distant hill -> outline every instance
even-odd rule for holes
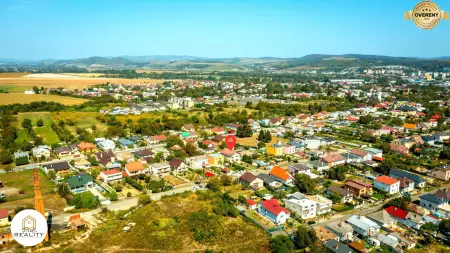
[[[60,60],[50,60],[29,62],[10,60],[12,59],[0,59],[3,66],[7,65],[16,66],[24,66],[65,67],[95,68],[133,69],[142,68],[168,70],[193,70],[216,71],[239,71],[252,69],[269,68],[284,70],[319,69],[342,69],[350,67],[370,67],[380,65],[402,65],[422,68],[427,71],[438,71],[450,67],[450,57],[423,58],[413,57],[397,57],[378,55],[346,54],[340,55],[318,54],[311,54],[298,58],[284,58],[270,57],[250,58],[246,57],[224,58],[208,58],[191,56],[169,55],[128,56],[110,57],[100,57],[96,56],[87,58]]]

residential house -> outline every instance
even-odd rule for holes
[[[414,189],[414,182],[408,178],[404,177],[399,179],[400,183],[400,193],[405,194],[413,191]]]
[[[328,195],[335,194],[341,198],[341,204],[351,202],[353,201],[353,194],[349,191],[344,188],[341,187],[341,186],[333,184],[334,185],[330,185],[330,186],[327,190]]]
[[[334,239],[332,240],[330,240],[324,243],[324,245],[327,249],[327,253],[351,253],[353,252],[352,249],[345,244],[341,242]]]
[[[365,197],[369,197],[372,195],[373,191],[373,186],[364,182],[357,180],[350,180],[345,183],[344,188],[352,193],[354,196],[359,197],[363,196]]]
[[[112,152],[114,151],[105,151],[101,152],[97,152],[95,155],[96,159],[101,166],[105,167],[108,163],[116,161],[115,160],[115,154]]]
[[[392,195],[392,194],[396,194],[400,192],[400,181],[394,178],[387,176],[383,175],[376,178],[375,179],[374,183],[374,187],[380,190],[388,193]]]
[[[351,154],[355,155],[359,157],[360,157],[361,161],[372,160],[372,154],[369,153],[358,149],[353,149],[351,152]]]
[[[97,148],[96,145],[89,142],[80,142],[77,146],[78,150],[81,152],[95,152]]]
[[[332,203],[333,205],[332,201],[326,198],[319,195],[305,195],[305,197],[312,201],[316,203],[316,215],[321,215],[327,213],[331,211]]]
[[[431,177],[446,181],[448,181],[450,178],[450,166],[446,167],[444,167],[435,169],[430,172],[430,175]]]
[[[169,163],[172,172],[178,173],[183,172],[187,170],[187,165],[180,159],[176,157],[174,157]]]
[[[325,170],[329,170],[330,167],[329,167],[328,163],[325,162],[320,160],[314,160],[306,163],[306,166],[310,169],[316,170],[320,172],[324,171]]]
[[[40,159],[42,157],[49,158],[51,155],[51,148],[49,146],[45,145],[41,145],[36,147],[31,150],[34,157]]]
[[[0,209],[0,227],[3,227],[8,225],[9,223],[9,219],[10,217],[7,209]]]
[[[77,169],[85,169],[83,170],[89,169],[91,168],[91,164],[88,160],[84,159],[80,159],[75,161],[74,166]]]
[[[392,218],[388,212],[386,210],[382,209],[382,210],[369,214],[367,217],[379,225],[379,226],[384,227],[386,228],[396,224],[396,220]]]
[[[64,174],[69,173],[71,168],[68,162],[64,161],[63,162],[59,162],[48,164],[43,165],[43,167],[44,171],[48,174],[50,170],[52,170],[56,172],[58,174]]]
[[[298,215],[303,219],[315,218],[316,214],[316,210],[317,206],[315,202],[306,198],[303,194],[299,193],[296,194],[298,195],[292,195],[288,196],[288,198],[284,200],[286,208],[287,208]]]
[[[422,215],[417,214],[412,212],[408,213],[408,212],[400,208],[394,206],[390,206],[384,209],[384,210],[390,214],[395,220],[404,225],[411,228],[418,229],[424,224],[426,223],[422,219]]]
[[[273,188],[273,189],[277,190],[281,190],[285,188],[285,187],[280,181],[276,180],[276,178],[268,174],[262,173],[258,174],[257,177],[263,181],[264,186]]]
[[[110,183],[116,181],[122,180],[123,176],[123,172],[117,169],[111,169],[113,170],[102,171],[99,176],[103,182],[104,181],[106,183]]]
[[[152,174],[157,176],[161,177],[165,175],[167,175],[171,172],[171,168],[169,164],[169,163],[164,162],[162,163],[153,164],[149,165],[150,170]]]
[[[342,221],[336,221],[327,225],[328,228],[335,233],[338,237],[337,241],[346,241],[346,242],[354,240],[353,239],[353,232],[354,230],[352,226]]]
[[[135,162],[127,163],[124,170],[127,176],[132,177],[137,176],[137,175],[145,173],[144,165],[139,161]]]
[[[369,253],[369,251],[366,247],[366,244],[361,242],[355,241],[352,242],[347,245],[350,246],[351,250],[352,249],[354,250],[351,252],[364,253]]]
[[[364,149],[365,153],[366,151],[367,153],[372,155],[372,159],[374,159],[376,157],[382,158],[383,156],[383,150],[374,148],[368,148]]]
[[[115,148],[115,144],[114,141],[108,139],[102,138],[97,138],[96,141],[96,145],[97,143],[98,147],[105,151],[112,150],[116,149]]]
[[[181,130],[189,132],[190,131],[195,131],[195,128],[193,124],[186,124],[182,126]]]
[[[274,198],[269,200],[264,200],[259,204],[258,208],[258,212],[273,222],[278,225],[284,224],[290,217],[290,211],[283,207],[279,205],[278,200]]]
[[[404,155],[408,155],[409,154],[409,150],[406,146],[392,143],[390,143],[390,149],[394,152]]]
[[[257,204],[254,200],[250,199],[246,199],[246,204],[248,208],[252,210],[256,210],[257,208]]]
[[[231,163],[240,163],[242,158],[241,157],[234,149],[232,150],[226,148],[222,150],[221,149],[220,153],[224,158],[225,160]]]
[[[332,154],[330,155],[329,155],[322,157],[322,161],[328,164],[328,168],[329,166],[330,168],[337,165],[341,165],[345,164],[346,160],[341,154]]]
[[[278,156],[282,156],[284,151],[283,145],[280,143],[282,142],[278,142],[272,145],[267,145],[266,147],[266,151],[269,155]]]
[[[192,169],[196,169],[194,170],[201,169],[207,167],[209,167],[208,158],[208,156],[206,155],[199,155],[201,156],[189,157],[191,158],[186,158],[186,164]]]
[[[155,154],[152,150],[146,149],[145,149],[137,151],[131,153],[138,159],[149,162],[150,161],[154,158]]]
[[[74,155],[74,153],[72,149],[68,147],[58,147],[54,149],[55,154],[60,158],[69,156]]]
[[[219,154],[209,154],[208,157],[208,165],[211,166],[222,167],[224,164],[225,158],[222,154],[218,153]]]
[[[157,136],[152,136],[148,137],[148,143],[151,144],[156,144],[166,140],[168,138],[164,135],[155,135]]]
[[[283,149],[283,153],[287,155],[291,155],[295,153],[296,151],[296,147],[294,145],[286,144]]]
[[[269,173],[269,175],[275,179],[275,180],[280,182],[284,184],[288,184],[292,183],[292,177],[289,173],[287,169],[282,168],[278,166],[274,166]]]
[[[123,138],[123,137],[119,139],[118,142],[122,147],[126,148],[131,147],[135,147],[133,146],[137,143],[133,141],[126,138]]]
[[[306,148],[311,149],[319,149],[322,143],[323,142],[319,139],[315,137],[308,137],[310,136],[304,138],[303,142],[304,143]]]
[[[380,226],[376,223],[369,219],[364,216],[356,215],[352,215],[347,221],[347,223],[351,225],[356,233],[362,236],[372,236],[378,234],[380,230]]]
[[[257,177],[253,174],[249,172],[245,172],[239,179],[240,183],[243,185],[248,186],[255,190],[259,190],[259,189],[263,188],[264,184],[263,180]]]
[[[91,175],[85,174],[81,174],[79,175],[73,176],[67,179],[67,184],[71,192],[76,193],[87,191],[86,187],[93,187],[94,183],[93,182],[93,177],[92,179]]]
[[[417,188],[421,188],[425,187],[426,181],[420,176],[419,175],[404,171],[396,169],[391,169],[390,172],[390,176],[397,179],[403,178],[407,178],[414,182],[414,186]]]
[[[296,164],[289,164],[288,167],[288,173],[293,176],[295,176],[295,174],[303,172],[310,172],[311,169],[305,164],[298,163]]]
[[[434,193],[427,194],[420,196],[420,206],[421,206],[431,211],[432,213],[440,218],[444,218],[446,217],[450,218],[450,188],[446,188],[448,189],[439,190]]]

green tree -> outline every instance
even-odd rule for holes
[[[32,123],[31,119],[25,118],[22,122],[22,128],[27,129],[32,129]]]
[[[38,119],[37,121],[37,125],[38,127],[42,127],[44,124],[43,120],[42,119]]]
[[[300,192],[309,194],[313,194],[315,191],[315,187],[317,182],[306,175],[301,173],[299,173],[295,175],[295,179],[294,182]]]
[[[237,130],[236,135],[237,137],[242,138],[251,137],[253,134],[251,127],[247,124],[246,124],[239,126]]]
[[[312,245],[316,242],[318,241],[318,239],[315,232],[313,228],[303,225],[298,228],[294,235],[295,239],[295,240],[300,248],[303,249],[308,247]]]
[[[7,151],[4,150],[0,152],[0,163],[3,164],[9,164],[13,162],[13,160],[11,154]]]
[[[287,236],[282,235],[278,235],[270,240],[270,244],[269,244],[271,252],[276,253],[289,253],[294,252],[294,244],[291,239]]]
[[[438,231],[444,234],[449,234],[450,232],[450,219],[444,219],[439,223],[438,230]]]
[[[150,203],[151,201],[150,196],[146,194],[144,194],[138,197],[138,203],[142,205],[145,205]]]
[[[118,196],[116,192],[117,191],[111,191],[109,194],[109,199],[112,201],[116,201],[118,200]]]

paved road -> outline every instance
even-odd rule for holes
[[[81,155],[78,157],[73,157],[73,156],[57,159],[51,160],[53,161],[48,161],[23,165],[14,167],[14,171],[19,171],[28,169],[32,169],[37,166],[40,166],[57,162],[65,161],[69,162],[73,160],[87,159],[86,158],[83,154],[79,154]],[[156,145],[151,145],[144,147],[140,147],[129,149],[119,150],[115,150],[114,152],[116,153],[131,152],[139,151],[144,149],[148,149],[161,148],[165,146],[165,144],[154,144]]]
[[[107,209],[113,211],[127,210],[133,207],[138,205],[138,197],[133,197],[129,198],[122,198],[117,201],[107,205]],[[188,191],[194,191],[193,184],[189,184],[169,191],[157,193],[149,194],[152,200],[159,200],[163,196],[167,196]],[[52,223],[60,225],[68,221],[69,217],[76,213],[61,213],[53,217]],[[80,213],[82,218],[87,219],[91,216],[100,213],[102,209],[98,208],[87,212]]]

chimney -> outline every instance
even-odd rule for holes
[[[339,247],[339,243],[337,242],[335,246],[336,249],[340,248]]]

